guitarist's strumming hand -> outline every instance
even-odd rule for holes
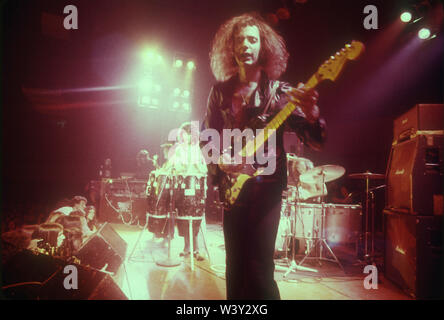
[[[297,87],[287,92],[288,98],[290,103],[291,102],[305,114],[306,118],[309,122],[313,123],[317,121],[320,115],[319,107],[316,105],[319,95],[317,91],[314,88],[308,89],[305,88],[303,83],[299,83]]]

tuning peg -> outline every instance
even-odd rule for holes
[[[352,46],[349,44],[344,45],[348,48],[350,48]]]
[[[334,60],[336,58],[333,56],[331,56],[330,59]]]

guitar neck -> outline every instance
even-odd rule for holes
[[[242,155],[247,156],[252,156],[256,153],[257,149],[263,145],[268,139],[286,120],[292,113],[296,108],[295,104],[288,102],[285,106],[267,125],[254,139],[247,142],[245,146],[242,150]],[[317,73],[314,73],[304,86],[304,88],[309,89],[316,87],[319,82],[317,78]]]

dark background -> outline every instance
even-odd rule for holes
[[[2,2],[2,152],[2,206],[11,206],[36,203],[51,205],[62,198],[84,193],[85,184],[98,177],[98,168],[105,158],[111,157],[115,176],[124,171],[134,171],[136,154],[142,147],[157,154],[169,130],[186,120],[200,120],[204,115],[208,93],[214,79],[210,71],[208,55],[212,39],[219,26],[230,17],[251,11],[269,14],[286,5],[291,15],[290,20],[280,20],[276,28],[286,40],[290,57],[288,68],[282,79],[294,84],[306,81],[324,60],[353,39],[364,42],[367,50],[359,61],[349,63],[336,83],[322,83],[319,87],[321,112],[328,125],[328,139],[323,152],[303,152],[315,165],[336,164],[346,168],[346,174],[367,171],[385,173],[393,136],[393,120],[418,103],[442,103],[443,74],[442,53],[444,47],[442,35],[428,41],[412,40],[415,36],[413,27],[399,26],[396,35],[392,30],[406,1],[308,1],[304,4],[287,1],[252,0],[248,1],[181,1],[159,0],[152,1],[96,0],[73,1],[16,0]],[[135,55],[143,44],[155,44],[171,56],[176,52],[183,52],[194,58],[197,65],[194,81],[192,115],[175,114],[165,110],[138,109],[130,75],[137,67],[138,61]],[[76,5],[79,13],[79,30],[63,30],[63,8],[70,4]],[[378,7],[378,30],[366,30],[363,26],[364,8],[368,3]],[[107,86],[125,86],[119,90],[41,94],[42,90],[56,90]],[[411,41],[417,42],[407,57],[402,53]],[[38,95],[32,89],[40,90]]]

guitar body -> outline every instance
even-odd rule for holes
[[[223,179],[222,184],[222,195],[224,206],[227,209],[231,208],[235,203],[238,198],[241,191],[244,185],[247,181],[253,177],[253,176],[247,174],[239,173],[226,173]]]
[[[224,206],[227,210],[232,207],[236,201],[245,183],[250,179],[255,177],[260,174],[261,171],[257,169],[251,164],[246,163],[246,159],[243,155],[238,157],[242,160],[240,164],[232,163],[231,158],[229,157],[225,158],[225,162],[221,159],[224,159],[224,155],[222,155],[218,165],[220,169],[225,173],[221,183],[221,188],[220,199],[223,199]],[[261,116],[258,113],[261,110],[257,110],[253,117],[249,122],[247,127],[254,130],[259,129],[263,129],[267,123],[267,117]]]

